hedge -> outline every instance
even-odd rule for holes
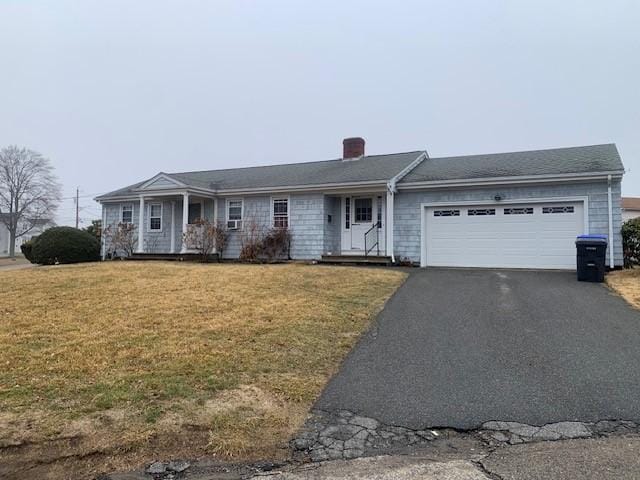
[[[623,239],[624,265],[625,268],[629,268],[640,263],[640,218],[634,218],[623,223],[621,232]]]
[[[58,264],[64,264],[97,261],[100,259],[100,245],[95,236],[83,231],[70,227],[55,227],[47,230],[38,236],[31,249],[32,263],[49,265]]]

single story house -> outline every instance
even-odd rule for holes
[[[425,150],[381,155],[365,155],[365,141],[361,138],[348,138],[343,141],[343,157],[332,160],[254,167],[175,173],[160,173],[148,179],[95,198],[102,204],[103,224],[134,223],[138,232],[137,252],[188,252],[181,233],[198,217],[226,223],[230,231],[229,244],[223,253],[225,258],[238,258],[244,228],[248,223],[289,228],[291,235],[291,257],[303,260],[321,260],[323,256],[380,255],[395,261],[408,261],[424,267],[432,266],[575,269],[575,236],[582,234],[606,234],[610,240],[607,256],[607,266],[622,266],[621,215],[621,179],[625,171],[615,144],[609,144],[507,153],[431,158]],[[103,256],[110,247],[103,244]]]
[[[47,219],[25,224],[20,224],[19,229],[21,232],[28,229],[31,223],[36,223],[29,231],[20,236],[15,239],[15,253],[21,255],[21,250],[19,246],[35,237],[54,224],[51,220]],[[3,222],[3,217],[9,219],[8,214],[0,214],[0,256],[8,256],[10,251],[11,241],[9,230]]]
[[[625,221],[640,217],[640,198],[628,197],[622,197],[621,201],[622,221],[625,222]]]

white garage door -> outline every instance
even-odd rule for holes
[[[575,243],[576,236],[584,233],[583,202],[565,202],[567,203],[504,204],[432,207],[426,209],[426,229],[425,242],[427,266],[571,269],[576,269],[576,256]]]

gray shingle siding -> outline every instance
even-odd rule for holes
[[[326,196],[324,203],[324,253],[340,254],[341,249],[341,197]],[[329,223],[328,217],[331,216],[331,223]]]
[[[593,234],[608,234],[607,182],[597,183],[552,185],[508,187],[501,187],[413,191],[400,191],[395,197],[394,226],[394,253],[397,259],[405,257],[414,262],[420,262],[420,209],[422,203],[476,201],[480,203],[493,200],[497,191],[503,196],[505,204],[511,199],[515,200],[554,197],[566,197],[587,196],[589,200],[589,231]],[[615,266],[622,265],[621,213],[620,208],[621,196],[620,181],[616,181],[612,186],[614,241],[613,239]],[[607,265],[609,262],[609,256],[607,252]]]
[[[292,239],[291,254],[292,258],[297,259],[316,259],[320,258],[324,250],[324,195],[320,193],[315,194],[299,194],[291,196],[290,230]]]
[[[289,200],[289,220],[291,236],[291,256],[295,259],[318,259],[322,255],[324,246],[324,194],[296,194],[288,196]],[[249,228],[249,222],[255,222],[260,229],[268,229],[272,227],[271,208],[272,196],[245,196],[243,197],[228,197],[235,199],[242,198],[244,203],[243,222],[243,229]],[[243,231],[229,231],[228,244],[223,255],[224,258],[234,259],[239,257],[242,244]],[[226,222],[226,199],[220,199],[218,210],[218,218]]]

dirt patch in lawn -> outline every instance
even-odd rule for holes
[[[369,322],[404,279],[405,274],[392,270],[294,265],[253,266],[243,265],[114,262],[7,272],[2,275],[3,290],[0,311],[0,478],[90,478],[100,472],[131,468],[153,459],[210,456],[226,459],[282,458],[288,455],[287,441],[304,419],[307,410]]]
[[[632,269],[617,271],[609,273],[606,277],[606,283],[629,303],[633,306],[640,309],[640,268],[637,267]]]

